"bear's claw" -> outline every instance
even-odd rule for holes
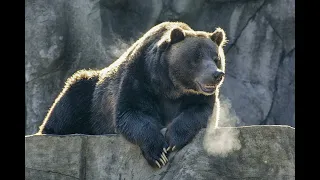
[[[164,167],[165,164],[164,160],[161,158],[160,157],[160,161]]]
[[[171,148],[171,146],[170,146],[165,150],[169,151]]]
[[[163,148],[163,150],[167,155],[167,151],[166,148]]]
[[[163,152],[161,156],[161,157],[165,163],[167,163],[167,159],[164,154]]]
[[[160,156],[160,160],[161,160],[165,163],[166,162],[164,158],[163,157],[163,152]]]
[[[168,162],[168,158],[167,158],[165,153],[167,153],[166,149],[164,148],[163,147],[164,152],[162,152],[159,159],[155,161],[155,162],[159,168],[161,168],[167,164]],[[161,165],[160,163],[161,161]]]
[[[161,167],[158,161],[156,160],[155,162],[160,169]]]

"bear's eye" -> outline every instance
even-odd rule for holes
[[[219,61],[219,59],[220,58],[216,57],[215,56],[214,61],[217,65]]]

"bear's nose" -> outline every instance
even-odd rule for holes
[[[215,71],[213,74],[214,77],[216,82],[220,82],[225,74],[224,72],[220,71]]]

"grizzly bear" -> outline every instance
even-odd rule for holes
[[[153,27],[138,40],[121,56],[109,66],[101,70],[80,70],[67,80],[65,86],[49,110],[37,134],[81,134],[98,135],[114,133],[119,133],[130,142],[139,146],[144,157],[151,166],[160,168],[168,162],[168,154],[174,150],[179,150],[192,140],[201,128],[205,128],[212,115],[218,99],[218,90],[224,80],[225,62],[223,47],[226,42],[226,33],[219,27],[213,32],[195,31],[186,24],[181,22],[164,22]]]

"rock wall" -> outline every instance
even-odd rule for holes
[[[248,180],[256,179],[263,180],[295,180],[295,129],[288,126],[250,126],[232,128],[228,127],[220,128],[213,132],[206,134],[206,129],[202,129],[192,142],[180,150],[169,155],[169,163],[161,169],[151,168],[143,157],[138,146],[133,145],[119,135],[96,136],[80,135],[61,136],[47,135],[34,135],[25,137],[25,180],[51,180],[55,179],[68,180],[80,179],[97,180],[101,179],[138,180],[178,180],[183,179],[187,180],[202,179],[210,180],[214,179],[225,180],[235,179]],[[232,148],[220,148],[227,145],[229,141],[237,145]],[[214,145],[209,143],[219,143]],[[228,140],[224,139],[228,136]]]
[[[294,80],[295,70],[295,0],[253,0],[201,0],[197,1],[187,0],[183,1],[173,0],[117,0],[113,1],[103,0],[80,0],[74,1],[54,0],[27,0],[25,4],[25,65],[26,71],[25,78],[26,134],[32,134],[36,132],[46,113],[63,86],[66,79],[77,70],[84,68],[101,68],[107,66],[118,57],[136,40],[151,27],[163,21],[183,21],[196,30],[214,31],[216,27],[221,27],[226,31],[229,42],[226,47],[226,79],[221,91],[222,97],[222,115],[221,126],[233,126],[267,124],[281,124],[295,127],[295,84]]]

